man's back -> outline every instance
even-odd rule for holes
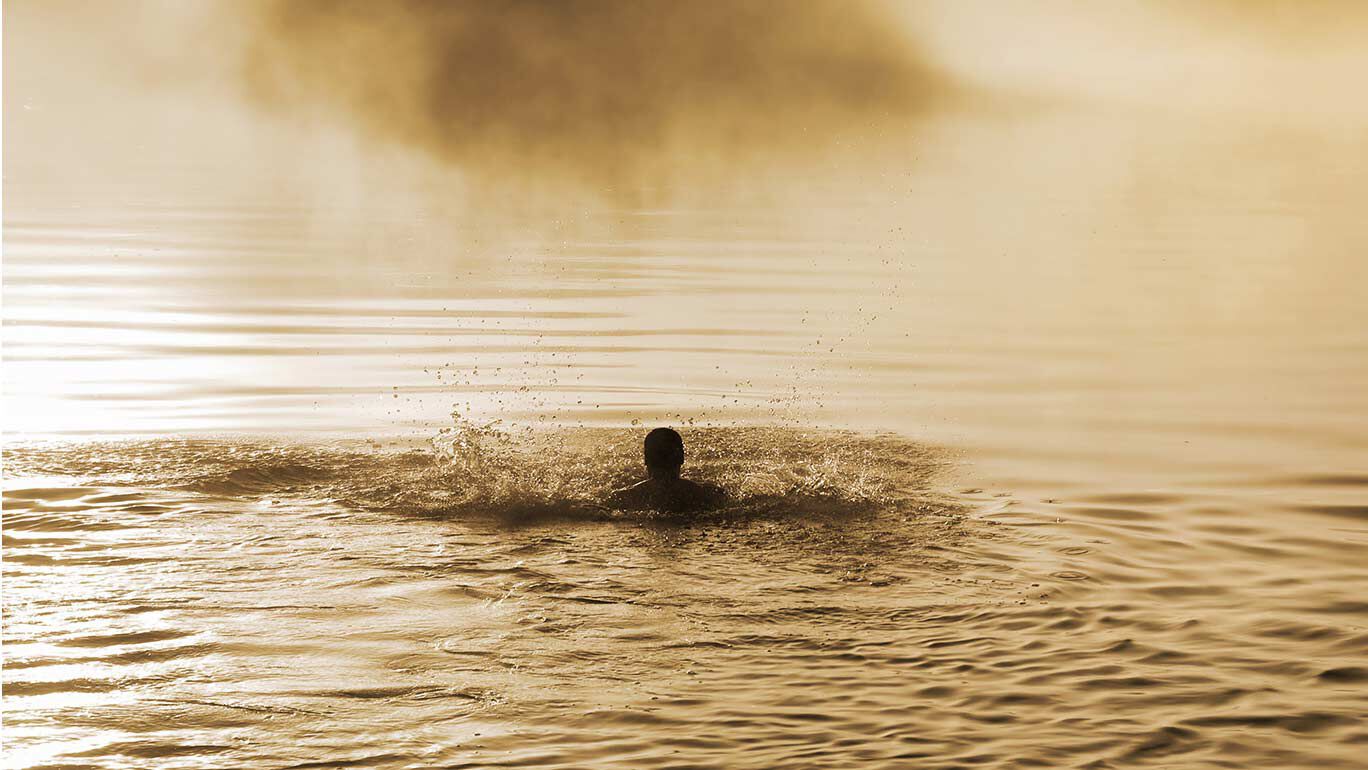
[[[724,492],[716,487],[696,483],[683,478],[665,479],[651,478],[626,488],[613,492],[605,502],[608,506],[621,510],[652,510],[674,513],[702,510],[718,506],[727,499]]]

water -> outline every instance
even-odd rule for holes
[[[5,763],[11,767],[633,767],[1360,767],[1368,705],[1368,472],[1368,232],[1357,209],[1368,189],[1362,132],[1288,117],[1214,120],[1059,109],[1013,115],[944,113],[872,164],[854,157],[687,196],[670,191],[537,202],[493,220],[467,200],[436,199],[382,174],[315,189],[287,168],[227,185],[241,169],[148,167],[57,185],[37,166],[7,160],[5,199]],[[694,519],[628,516],[595,503],[637,475],[636,445],[647,426],[679,425],[691,452],[685,472],[728,488],[734,504]]]

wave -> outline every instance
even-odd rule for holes
[[[643,430],[594,428],[513,431],[496,424],[462,424],[442,430],[426,444],[382,445],[370,439],[307,444],[283,440],[204,438],[10,446],[5,451],[11,479],[60,476],[88,488],[131,486],[172,489],[226,499],[291,498],[335,502],[352,508],[435,516],[487,516],[516,520],[551,517],[616,518],[629,515],[601,505],[610,492],[643,478],[640,447]],[[926,506],[932,480],[946,464],[933,449],[896,436],[773,427],[733,427],[687,429],[685,476],[722,487],[730,502],[689,518],[848,515]]]

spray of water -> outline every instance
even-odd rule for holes
[[[460,421],[433,437],[429,446],[383,447],[360,440],[322,445],[264,441],[206,439],[115,442],[103,444],[14,446],[5,453],[10,473],[18,477],[52,476],[88,486],[123,485],[184,490],[216,498],[271,501],[285,498],[342,505],[353,509],[438,517],[485,518],[515,522],[546,518],[629,519],[638,516],[605,508],[600,502],[613,490],[642,478],[641,429],[507,429],[497,423],[479,424]],[[718,485],[728,492],[731,502],[701,518],[734,518],[869,515],[943,506],[931,487],[944,463],[934,450],[893,436],[756,427],[684,429],[687,447],[686,476]]]

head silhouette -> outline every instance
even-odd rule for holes
[[[644,461],[652,476],[661,474],[677,476],[685,458],[683,442],[681,436],[671,428],[656,428],[648,433],[644,441]]]

